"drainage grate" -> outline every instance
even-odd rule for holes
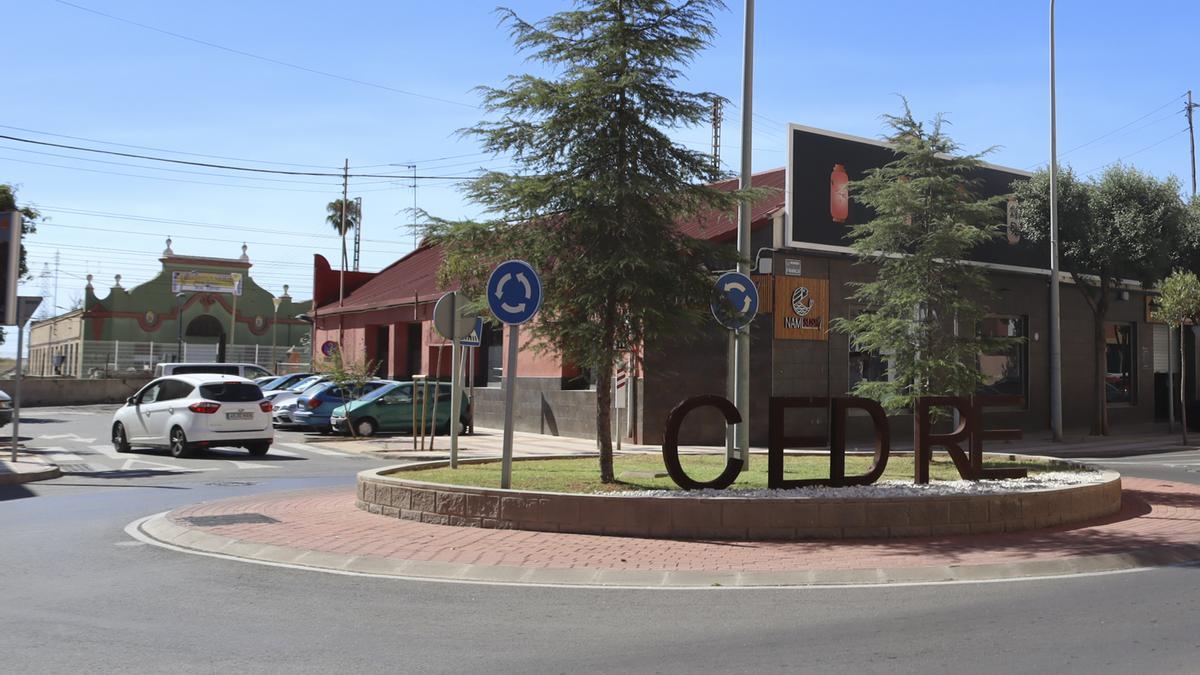
[[[90,465],[85,463],[56,463],[62,473],[93,473],[94,471]]]
[[[206,483],[207,486],[228,487],[232,487],[251,486],[259,484],[257,481],[255,481],[223,480],[225,481],[215,481]]]
[[[209,516],[199,516],[187,517],[180,519],[190,524],[202,527],[206,527],[239,524],[270,524],[281,522],[261,513],[240,513]]]

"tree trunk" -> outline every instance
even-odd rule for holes
[[[1185,364],[1184,330],[1185,326],[1181,323],[1179,344],[1180,350],[1180,371],[1181,379],[1179,393],[1181,406],[1180,410],[1180,414],[1182,433],[1182,441],[1184,445],[1189,445],[1188,434],[1187,417],[1185,392],[1186,372]]]
[[[603,354],[596,371],[596,423],[597,439],[599,447],[600,473],[601,483],[616,483],[613,465],[613,454],[611,428],[612,382],[614,358],[613,345],[615,341],[616,323],[615,299],[610,291],[605,304],[603,323]]]

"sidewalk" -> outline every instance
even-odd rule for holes
[[[1080,527],[1002,534],[872,540],[731,542],[665,540],[434,525],[370,514],[356,508],[354,487],[257,495],[190,506],[143,519],[126,530],[145,542],[177,550],[253,562],[361,575],[461,582],[654,588],[694,588],[720,586],[811,586],[957,582],[1061,576],[1183,564],[1200,560],[1200,487],[1145,479],[1125,479],[1124,509],[1115,516]]]
[[[4,450],[0,462],[0,485],[18,484],[55,478],[59,477],[61,474],[58,466],[45,462],[36,456],[19,453],[17,462],[11,461],[11,450]]]

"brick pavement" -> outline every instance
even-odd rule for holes
[[[241,557],[254,558],[253,547],[324,555],[325,567],[338,568],[337,560],[444,564],[458,578],[473,576],[462,571],[495,568],[534,570],[585,570],[602,573],[664,572],[755,573],[811,571],[857,571],[890,570],[893,579],[906,571],[943,570],[931,578],[963,577],[944,572],[948,569],[988,568],[1000,576],[1028,576],[1053,570],[1084,571],[1090,568],[1075,562],[1108,557],[1098,571],[1200,559],[1200,486],[1124,477],[1124,504],[1121,514],[1085,526],[1018,533],[866,541],[760,542],[679,541],[441,526],[373,515],[354,508],[354,489],[303,491],[225,500],[181,508],[165,517],[189,548],[229,551],[240,543]],[[278,521],[273,523],[196,526],[187,518],[257,513]]]

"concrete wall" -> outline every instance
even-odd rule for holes
[[[102,379],[23,378],[21,385],[22,407],[94,404],[119,404],[151,380],[148,378]],[[0,380],[0,388],[11,396],[14,391],[12,380]]]
[[[595,438],[596,423],[595,390],[561,390],[561,378],[554,378],[519,377],[514,400],[514,428],[519,431],[585,438]],[[504,414],[504,391],[502,387],[477,387],[475,391],[474,408],[474,422],[481,427],[503,428]]]

